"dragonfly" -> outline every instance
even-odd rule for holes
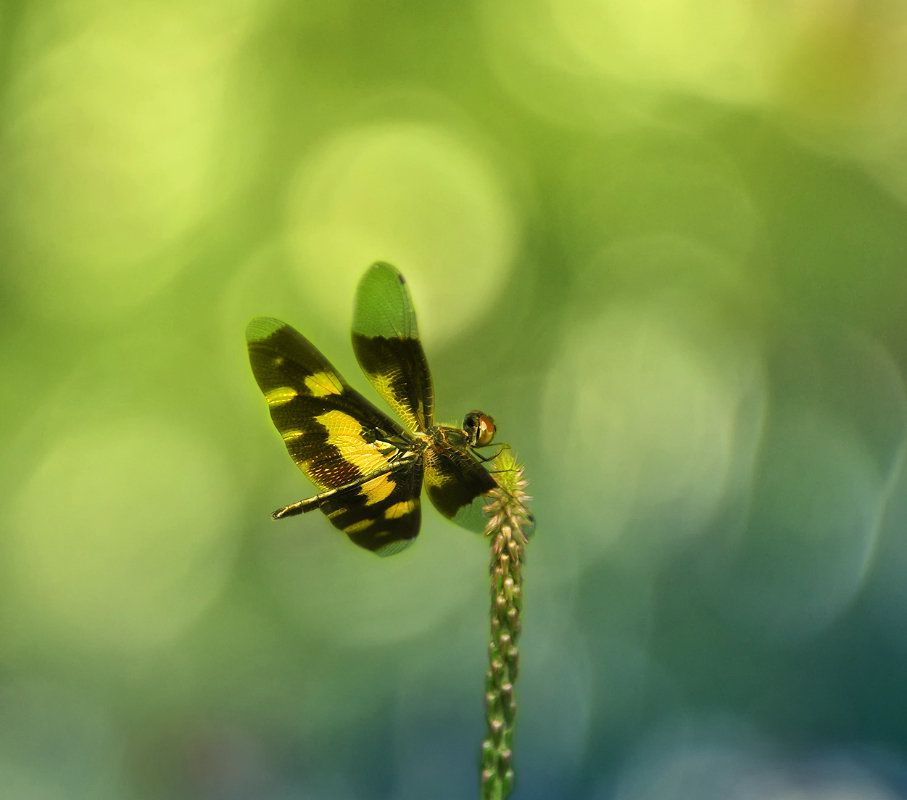
[[[466,414],[461,427],[435,424],[432,378],[419,336],[415,309],[404,276],[389,263],[377,262],[366,271],[357,288],[352,325],[352,342],[357,361],[370,382],[404,424],[396,422],[349,385],[319,350],[289,324],[270,317],[254,317],[245,331],[252,372],[266,400],[272,420],[294,462],[317,487],[318,494],[275,510],[271,518],[282,519],[319,509],[357,545],[382,556],[398,553],[415,541],[420,529],[422,487],[439,513],[468,529],[482,533],[487,519],[484,510],[490,492],[499,486],[479,449],[491,445],[496,429],[493,417],[475,409]]]

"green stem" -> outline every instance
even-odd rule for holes
[[[487,733],[482,745],[480,781],[482,800],[502,800],[510,794],[514,781],[512,741],[517,708],[514,688],[518,672],[519,655],[518,644],[521,624],[522,596],[522,564],[527,537],[535,526],[526,506],[529,498],[523,491],[526,485],[521,469],[507,450],[497,458],[495,473],[500,487],[491,492],[491,500],[485,508],[490,517],[485,531],[491,542],[491,600],[489,656],[485,696]]]

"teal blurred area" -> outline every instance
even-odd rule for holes
[[[464,5],[346,0],[115,3],[108,0],[10,2],[0,6],[0,409],[0,795],[11,800],[474,798],[477,794],[488,620],[487,545],[426,508],[420,540],[404,554],[383,560],[353,546],[319,515],[271,523],[268,512],[313,492],[287,456],[249,369],[242,332],[252,315],[278,316],[303,331],[355,386],[374,398],[354,360],[348,338],[355,284],[372,260],[390,260],[408,276],[444,421],[477,407],[490,412],[526,467],[538,526],[528,552],[516,746],[517,798],[613,800],[895,800],[907,798],[907,470],[903,459],[907,428],[907,4],[824,1],[794,4],[497,0]]]

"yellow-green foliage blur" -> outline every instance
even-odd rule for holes
[[[488,544],[425,507],[420,540],[404,554],[384,560],[354,546],[318,513],[272,523],[269,511],[314,493],[287,455],[248,367],[242,331],[252,315],[278,316],[298,328],[377,404],[353,357],[348,335],[356,281],[373,260],[392,261],[409,279],[435,384],[439,419],[453,423],[474,407],[490,412],[526,467],[538,527],[527,553],[515,755],[517,800],[902,800],[907,797],[907,473],[907,3],[487,0],[467,4],[354,0],[8,1],[0,6],[0,795],[11,800],[323,800],[458,800],[476,796],[488,623]]]

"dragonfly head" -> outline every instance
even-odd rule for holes
[[[492,417],[477,410],[473,410],[466,415],[463,424],[463,429],[467,437],[469,445],[475,447],[482,447],[488,445],[492,442],[496,429],[494,421]]]

